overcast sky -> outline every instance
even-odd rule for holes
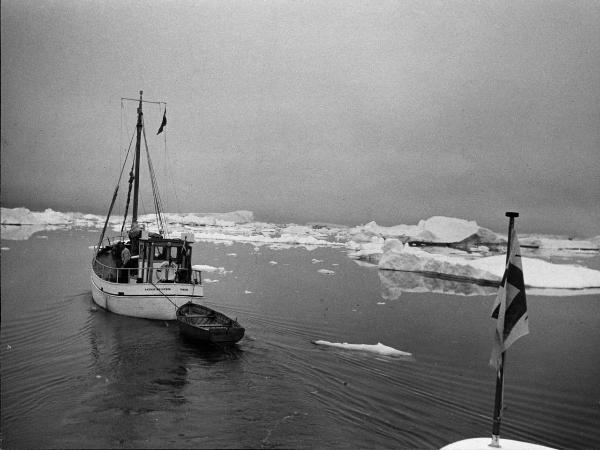
[[[121,121],[121,97],[137,97],[142,89],[146,99],[167,101],[169,180],[161,182],[170,211],[211,212],[249,209],[261,221],[291,222],[321,221],[356,224],[374,220],[383,225],[414,222],[437,214],[470,219],[501,232],[506,226],[505,210],[519,210],[521,231],[600,235],[600,1],[351,1],[159,1],[1,0],[1,197],[3,206],[106,213],[135,116],[135,105],[124,108],[129,117]],[[152,135],[160,123],[161,112],[157,105],[147,105],[145,120]],[[166,174],[164,148],[151,146],[157,173]]]

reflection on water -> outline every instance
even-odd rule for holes
[[[166,437],[153,437],[149,430],[150,426],[161,427],[167,423],[173,425],[178,421],[186,420],[185,413],[195,399],[186,392],[189,374],[195,366],[214,367],[223,364],[233,371],[243,351],[234,347],[224,349],[216,346],[193,347],[180,337],[175,323],[142,320],[123,317],[97,310],[93,315],[89,333],[90,349],[89,373],[94,381],[83,395],[83,401],[62,418],[61,434],[54,437],[56,444],[61,447],[76,447],[82,443],[81,429],[85,429],[85,440],[99,447],[131,446],[138,447],[160,447],[170,445]],[[111,423],[111,433],[106,435],[106,425]]]
[[[457,280],[445,275],[389,270],[378,270],[381,287],[381,297],[387,300],[397,300],[403,292],[412,293],[432,293],[467,296],[481,296],[496,295],[498,290],[497,283],[481,281],[481,282]],[[586,295],[594,296],[600,296],[600,288],[578,289],[536,288],[527,288],[527,296],[565,297]]]
[[[489,434],[495,374],[487,366],[494,326],[489,310],[495,288],[359,266],[337,249],[272,249],[239,244],[232,246],[198,243],[194,261],[227,269],[210,276],[217,281],[207,286],[205,304],[239,320],[247,334],[235,347],[197,347],[180,336],[175,322],[151,321],[117,316],[94,307],[89,290],[89,248],[96,236],[88,232],[48,231],[48,239],[10,242],[10,250],[2,254],[1,376],[2,388],[2,448],[231,448],[438,448],[451,441]],[[506,377],[507,410],[503,430],[505,436],[563,448],[600,448],[598,385],[600,374],[598,295],[567,298],[535,296],[528,299],[532,332],[511,349]],[[317,340],[384,345],[414,354],[414,359],[396,358],[334,348],[321,348],[310,342]],[[323,276],[318,269],[334,270],[335,275]]]
[[[399,298],[403,292],[409,292],[422,293],[426,292],[468,296],[478,296],[494,295],[497,291],[497,286],[478,284],[471,282],[459,281],[415,272],[411,272],[387,270],[380,270],[378,271],[382,289],[382,298],[389,300],[395,300]]]

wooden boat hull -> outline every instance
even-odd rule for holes
[[[223,314],[202,305],[187,303],[177,310],[177,317],[180,333],[192,342],[199,343],[233,344],[241,340],[246,330],[236,321],[229,318]]]
[[[153,285],[146,283],[116,283],[101,279],[92,269],[91,278],[92,295],[95,303],[107,311],[126,316],[159,320],[175,320],[177,308],[187,303],[200,301],[203,297],[203,290],[202,285],[171,283],[161,283]]]

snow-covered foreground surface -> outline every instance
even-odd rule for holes
[[[236,242],[251,243],[256,246],[267,245],[272,249],[284,249],[300,246],[310,249],[321,247],[338,247],[346,250],[351,258],[378,264],[380,269],[438,275],[459,280],[494,283],[501,279],[504,266],[506,236],[479,226],[476,222],[455,218],[436,216],[412,225],[380,226],[374,222],[354,227],[326,224],[275,224],[255,221],[251,211],[235,211],[226,213],[168,213],[164,215],[170,236],[178,237],[182,233],[193,232],[196,240],[219,242],[226,244]],[[587,239],[570,239],[563,236],[546,236],[537,234],[520,236],[526,285],[533,288],[567,290],[600,289],[600,271],[585,266],[585,261],[599,256],[600,236]],[[2,240],[24,240],[41,231],[76,227],[100,230],[104,225],[106,217],[76,212],[59,212],[48,209],[42,212],[31,211],[25,208],[1,208]],[[140,216],[139,220],[149,231],[156,231],[154,214]],[[109,223],[112,235],[121,231],[122,217],[112,216]],[[562,264],[554,263],[559,258]]]

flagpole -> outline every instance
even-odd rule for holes
[[[504,350],[501,355],[501,361],[497,371],[496,383],[495,400],[493,419],[492,441],[489,446],[491,447],[500,448],[499,440],[500,428],[502,416],[503,393],[504,387],[504,369],[506,353]],[[507,245],[506,264],[508,264],[512,242],[512,237],[514,225],[514,219],[519,216],[519,212],[506,212],[505,215],[509,217],[508,240]]]

